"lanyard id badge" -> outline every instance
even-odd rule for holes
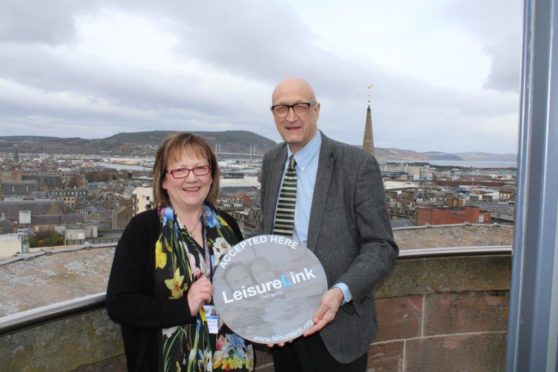
[[[210,334],[217,334],[219,329],[219,316],[214,305],[204,305],[204,308],[209,331]]]

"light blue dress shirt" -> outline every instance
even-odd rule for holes
[[[293,238],[298,241],[307,246],[307,242],[309,225],[311,208],[319,161],[319,154],[322,140],[320,132],[317,132],[310,142],[297,152],[294,156],[296,162],[297,182],[297,192],[293,234]],[[351,295],[348,287],[345,283],[339,282],[332,286],[339,288],[343,293],[344,299],[342,304],[351,301]],[[293,153],[288,145],[288,156],[284,166],[283,176],[285,174],[288,167],[290,157]]]
[[[311,208],[319,161],[319,152],[321,145],[321,136],[318,131],[314,138],[294,155],[296,163],[297,181],[297,189],[293,236],[294,239],[307,246],[307,241]],[[284,166],[284,170],[283,174],[285,174],[289,162],[288,160],[293,153],[288,146],[288,156]]]

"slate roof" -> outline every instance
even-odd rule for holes
[[[4,196],[8,197],[11,196],[29,196],[33,192],[38,191],[38,186],[37,181],[33,180],[27,180],[25,181],[5,181],[0,183],[0,188]]]
[[[32,218],[35,216],[62,214],[69,214],[74,212],[71,208],[67,206],[61,201],[56,201],[48,199],[34,199],[30,200],[16,199],[6,200],[0,201],[0,216],[3,212],[7,219],[18,219],[20,210],[30,210]]]
[[[512,245],[514,230],[513,226],[493,224],[472,224],[467,223],[455,225],[439,225],[412,227],[394,228],[394,236],[396,241],[401,249],[424,248],[433,248],[481,246],[491,246]]]

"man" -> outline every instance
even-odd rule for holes
[[[374,288],[388,275],[398,254],[386,209],[383,185],[377,160],[360,149],[331,140],[317,129],[320,107],[312,88],[307,82],[299,78],[290,78],[280,83],[273,92],[271,109],[277,129],[285,142],[273,148],[264,156],[261,183],[262,233],[291,235],[313,251],[324,267],[330,289],[322,296],[320,305],[313,317],[315,324],[303,336],[290,343],[273,347],[272,352],[276,371],[362,371],[366,370],[368,346],[376,332],[377,325],[373,295]],[[282,184],[292,179],[297,189],[289,194],[296,198],[293,223],[283,199],[288,198],[289,190],[284,197]]]

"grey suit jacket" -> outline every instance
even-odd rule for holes
[[[385,196],[377,159],[360,149],[331,140],[320,132],[322,137],[318,169],[311,209],[307,244],[323,265],[330,287],[337,282],[347,283],[353,300],[340,308],[334,321],[327,325],[320,333],[324,343],[332,356],[341,363],[348,363],[367,352],[369,344],[377,332],[377,325],[373,294],[375,286],[388,275],[398,254],[398,248],[394,241],[385,203]],[[267,152],[263,160],[261,183],[261,206],[262,212],[261,233],[272,234],[276,205],[285,162],[287,157],[287,144],[282,143]]]

